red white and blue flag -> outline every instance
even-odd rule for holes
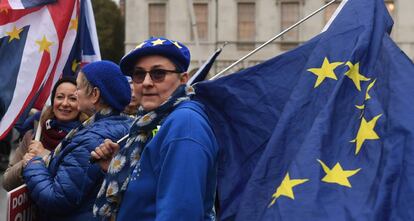
[[[10,0],[6,1],[2,0],[0,4],[0,117],[0,141],[6,135],[18,118],[33,102],[36,97],[43,97],[49,94],[51,86],[61,75],[75,41],[77,35],[78,23],[80,8],[79,0],[63,0],[59,1],[41,0],[34,1],[14,0]],[[40,101],[36,105],[44,105]]]
[[[56,0],[0,0],[0,8],[3,9],[25,9],[40,6],[47,4],[56,2]]]
[[[63,75],[76,75],[79,68],[88,63],[95,61],[101,60],[99,45],[93,11],[91,1],[89,0],[82,0],[80,4],[80,13],[78,29],[78,33],[74,44],[69,56],[68,61],[63,71]]]
[[[93,10],[91,0],[80,0],[78,11],[79,11],[78,16],[76,21],[77,29],[76,37],[67,59],[66,58],[66,63],[62,71],[62,75],[71,76],[76,76],[80,68],[89,63],[95,61],[101,60],[99,45],[96,28]],[[53,83],[49,82],[44,88],[40,90],[41,92],[38,97],[32,100],[36,102],[32,106],[40,110],[47,101],[49,97],[52,86],[57,81],[53,81]],[[23,114],[23,120],[26,119],[27,114]],[[31,110],[27,107],[26,111],[27,113]],[[69,49],[65,47],[65,51]]]

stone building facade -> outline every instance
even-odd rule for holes
[[[328,2],[328,0],[220,0],[121,0],[125,7],[126,24],[125,51],[133,49],[137,44],[151,36],[163,36],[180,41],[189,46],[192,53],[192,61],[190,69],[198,67],[200,62],[204,61],[219,47],[228,42],[225,48],[219,57],[212,72],[216,73],[228,66],[300,19],[308,15]],[[256,64],[273,57],[310,39],[321,31],[340,2],[330,6],[281,38],[276,40],[234,68],[230,72]],[[392,37],[412,60],[414,58],[414,26],[412,10],[414,6],[414,0],[384,0],[395,22]],[[193,30],[194,25],[197,31]]]

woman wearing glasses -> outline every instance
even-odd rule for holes
[[[108,61],[98,61],[84,66],[76,79],[77,87],[78,109],[91,117],[81,125],[70,132],[52,153],[51,158],[45,160],[38,156],[31,158],[22,172],[32,198],[40,211],[39,220],[46,221],[50,220],[57,221],[69,220],[78,221],[99,220],[92,215],[92,207],[103,178],[104,177],[99,166],[89,163],[90,152],[106,138],[117,140],[127,134],[131,122],[128,117],[119,115],[130,101],[131,95],[129,84],[117,65]]]
[[[216,181],[216,160],[218,152],[218,147],[212,130],[202,105],[189,99],[194,90],[184,85],[188,79],[187,71],[190,61],[190,54],[187,47],[178,42],[162,38],[152,38],[145,41],[122,59],[120,65],[124,74],[131,75],[135,89],[141,93],[141,109],[136,120],[130,130],[128,139],[119,152],[115,155],[119,148],[117,144],[108,139],[91,153],[93,158],[98,159],[103,170],[108,172],[99,193],[94,209],[95,214],[110,220],[214,220],[215,215],[213,209]]]

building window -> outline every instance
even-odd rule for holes
[[[256,32],[255,27],[255,3],[251,2],[239,2],[237,6],[237,15],[238,23],[237,27],[238,31],[238,41],[237,48],[240,50],[250,50],[254,49],[255,33]]]
[[[300,14],[299,7],[300,6],[299,2],[294,2],[288,1],[290,2],[281,2],[281,29],[284,30],[291,26],[297,22],[298,22],[300,18]],[[298,45],[299,37],[299,32],[298,27],[296,27],[283,35],[281,39],[282,39],[281,49],[283,50],[287,50],[297,46]]]
[[[325,16],[324,21],[325,19],[325,24],[328,23],[328,22],[334,13],[341,3],[342,2],[334,2],[325,9]]]
[[[149,35],[152,36],[165,36],[166,32],[166,5],[163,3],[155,3],[153,4],[149,4]]]
[[[193,3],[195,17],[196,21],[198,36],[199,40],[206,41],[208,40],[208,4],[206,3],[195,3],[194,5]],[[194,35],[192,29],[191,32],[191,39],[194,40]]]

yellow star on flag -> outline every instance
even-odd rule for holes
[[[367,89],[366,94],[365,100],[367,100],[371,99],[371,95],[370,97],[369,92],[375,84],[376,80],[376,78],[374,81],[369,84]]]
[[[40,46],[39,48],[39,52],[41,52],[45,51],[50,52],[49,48],[53,43],[54,42],[50,42],[45,38],[47,37],[43,36],[42,40],[39,40],[35,42]]]
[[[75,59],[75,61],[74,59],[71,66],[71,70],[74,72],[76,72],[77,69],[81,62],[80,62]]]
[[[78,20],[76,17],[75,19],[71,19],[70,22],[70,28],[68,29],[73,30],[77,30],[78,26]]]
[[[165,40],[157,39],[157,40],[150,42],[154,45],[152,46],[161,45],[167,40]]]
[[[178,48],[181,49],[183,47],[179,45],[177,41],[176,41],[172,43]]]
[[[361,121],[360,127],[357,134],[356,138],[350,142],[356,142],[356,146],[355,155],[357,155],[361,149],[361,148],[363,144],[366,140],[375,140],[380,138],[374,130],[375,125],[376,127],[377,120],[383,115],[381,114],[376,116],[370,121],[368,123],[364,117],[363,117]]]
[[[138,45],[137,45],[135,49],[138,49],[144,47],[142,46],[146,44],[146,42],[143,42],[141,43]]]
[[[355,105],[356,108],[361,111],[359,118],[360,119],[363,117],[365,109],[365,104],[361,104],[363,105]]]
[[[294,199],[294,194],[292,189],[296,186],[304,183],[308,181],[310,179],[290,179],[289,173],[288,172],[280,185],[272,196],[272,198],[274,198],[270,204],[269,203],[269,207],[273,205],[280,196],[284,196]]]
[[[365,109],[365,105],[363,104],[361,105],[355,105],[356,108],[360,110],[364,110]]]
[[[364,76],[359,72],[359,68],[360,64],[358,63],[357,62],[354,66],[351,62],[347,62],[346,64],[350,69],[344,74],[347,76],[353,81],[358,91],[361,91],[361,81],[368,81],[371,79]]]
[[[16,39],[20,39],[20,33],[24,30],[21,28],[22,29],[17,29],[16,26],[14,26],[12,31],[10,32],[6,32],[6,36],[7,35],[10,37],[8,41],[9,43],[13,40]]]
[[[350,182],[349,182],[348,178],[354,175],[359,172],[361,168],[354,170],[343,170],[343,169],[339,162],[331,169],[324,163],[320,160],[316,160],[320,163],[323,169],[326,174],[322,179],[322,181],[329,183],[334,183],[351,188],[352,187]]]
[[[318,87],[325,79],[326,78],[330,78],[336,80],[337,80],[337,77],[335,73],[334,74],[334,69],[344,63],[340,62],[336,62],[330,63],[327,57],[325,57],[321,68],[311,68],[307,70],[310,72],[311,72],[317,76],[317,79],[315,83],[314,88]]]
[[[369,92],[372,88],[374,85],[376,81],[376,79],[368,85],[365,97],[365,101],[371,99],[371,97],[369,93]],[[362,112],[363,114],[363,112],[365,108],[365,104],[361,104],[363,105],[355,105],[357,109],[361,110]],[[361,115],[360,117],[362,117],[362,114]]]

